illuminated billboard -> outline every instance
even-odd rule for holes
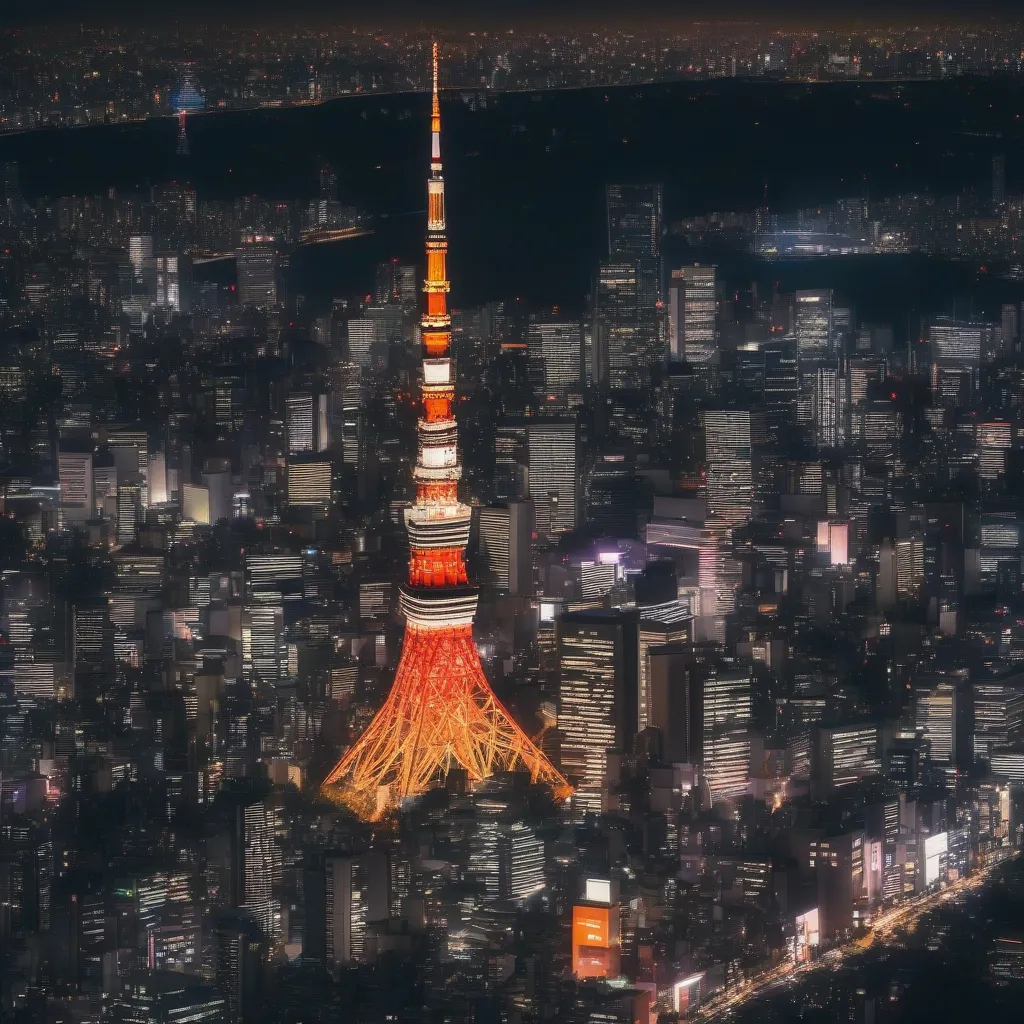
[[[817,947],[820,943],[820,935],[819,912],[817,906],[795,918],[796,943],[798,948],[803,947]]]
[[[944,832],[925,838],[923,846],[924,860],[924,887],[930,886],[939,879],[943,861],[948,849],[948,833]]]
[[[587,878],[585,886],[585,900],[588,902],[610,905],[612,901],[611,892],[611,881],[604,879]]]
[[[573,909],[572,944],[573,970],[578,978],[617,976],[619,967],[618,909],[606,905],[601,907],[576,905]]]

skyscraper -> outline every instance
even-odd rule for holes
[[[328,447],[328,395],[305,392],[296,392],[289,395],[287,401],[287,416],[288,446],[290,454],[324,452]]]
[[[663,186],[659,184],[609,184],[606,188],[607,229],[608,253],[610,257],[625,256],[660,260],[663,213]]]
[[[559,398],[570,392],[582,391],[582,377],[583,333],[581,324],[553,313],[531,317],[527,334],[531,361],[540,366],[544,391]]]
[[[833,296],[831,290],[822,291],[796,291],[796,304],[795,329],[799,359],[818,358],[828,354],[833,349]]]
[[[239,305],[246,307],[267,308],[277,304],[277,252],[269,246],[252,244],[241,247],[236,250],[237,285]]]
[[[599,265],[595,293],[594,344],[597,348],[595,363],[597,381],[613,389],[643,390],[649,385],[651,369],[660,361],[658,329],[658,311],[659,293],[656,267],[650,259],[619,256]]]
[[[527,595],[532,592],[532,574],[530,540],[531,532],[531,506],[527,503],[510,503],[505,505],[483,506],[478,509],[478,534],[483,582],[513,596]]]
[[[537,532],[548,537],[576,529],[579,522],[579,506],[580,502],[579,429],[575,420],[539,420],[530,422],[527,427],[529,490],[534,506]]]
[[[80,521],[92,518],[94,511],[93,456],[91,449],[83,451],[70,451],[62,448],[58,454],[58,464],[61,504],[64,514],[65,520],[69,522]]]
[[[573,802],[588,812],[601,812],[608,779],[608,752],[613,749],[623,750],[636,730],[637,702],[637,635],[635,618],[624,612],[594,612],[567,613],[557,620],[559,681],[558,726],[562,736],[562,768],[577,787]]]
[[[669,282],[669,357],[674,360],[684,360],[691,363],[703,363],[712,360],[716,353],[716,299],[715,294],[716,270],[714,266],[693,265],[672,270]]]
[[[705,434],[707,473],[707,506],[709,523],[725,527],[737,526],[748,522],[752,514],[753,504],[752,436],[750,412],[729,410],[707,410],[703,415]]]

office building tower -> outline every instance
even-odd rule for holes
[[[332,973],[340,967],[366,961],[368,956],[367,936],[369,924],[386,920],[389,915],[390,861],[387,855],[379,853],[349,854],[330,851],[315,856],[302,872],[307,907],[304,934],[304,956],[321,963]]]
[[[704,364],[714,359],[717,353],[716,298],[716,267],[695,265],[672,270],[669,282],[669,359]]]
[[[164,255],[155,258],[155,299],[157,307],[176,313],[181,311],[181,286],[179,266],[179,259],[177,255]]]
[[[752,719],[752,680],[749,666],[712,663],[707,665],[695,665],[692,671],[695,677],[691,684],[691,707],[700,707],[701,733],[701,765],[713,799],[735,795],[744,791],[750,778],[751,758],[751,740],[749,729]]]
[[[233,906],[244,911],[259,927],[265,937],[274,938],[280,930],[280,909],[274,897],[274,883],[280,881],[281,859],[277,837],[280,809],[266,800],[258,800],[250,802],[241,802],[235,807],[234,826],[231,836],[231,893]]]
[[[1011,355],[1016,351],[1020,337],[1020,308],[1015,304],[1011,303],[1002,305],[1000,326],[1001,340],[1001,355],[1006,356]]]
[[[242,635],[242,647],[243,663],[248,669],[250,677],[274,684],[287,672],[287,657],[283,637],[284,633],[283,610],[281,604],[261,603],[255,605],[243,616]]]
[[[348,360],[364,368],[387,366],[390,348],[401,346],[403,338],[402,333],[403,311],[400,305],[367,306],[360,316],[350,318],[347,323]]]
[[[777,437],[780,431],[795,420],[800,388],[800,383],[796,344],[789,342],[773,342],[764,347],[764,372],[763,397],[767,426]]]
[[[215,923],[215,986],[227,1002],[228,1018],[233,1024],[240,1024],[258,1018],[263,1004],[268,953],[268,944],[257,923],[242,914],[221,914]]]
[[[267,308],[274,306],[277,302],[277,273],[278,261],[276,252],[272,247],[254,244],[241,247],[236,250],[237,286],[238,302],[242,307]]]
[[[614,389],[643,390],[650,384],[651,369],[661,361],[658,316],[659,307],[657,266],[652,260],[618,258],[599,265],[595,294],[594,327],[596,382]]]
[[[477,512],[479,553],[481,562],[481,582],[512,596],[525,596],[531,594],[533,587],[531,555],[532,509],[528,502],[479,507]]]
[[[304,506],[325,509],[330,507],[332,499],[332,464],[328,461],[290,461],[288,468],[287,489],[289,506]]]
[[[693,620],[688,607],[674,600],[661,604],[640,608],[640,620],[638,634],[638,701],[637,724],[638,731],[644,731],[651,723],[651,652],[668,646],[688,643],[693,640]]]
[[[73,612],[72,643],[72,665],[75,670],[82,669],[111,667],[113,663],[113,630],[106,604],[92,606],[76,605]]]
[[[287,416],[288,449],[290,454],[319,453],[327,450],[329,441],[328,420],[328,395],[323,393],[296,392],[289,395],[286,402]]]
[[[1024,720],[1024,692],[1011,683],[979,683],[972,684],[971,690],[974,718],[973,747],[973,759],[977,762],[988,762],[994,750],[1013,747],[1019,741]]]
[[[598,813],[605,809],[608,778],[609,750],[624,750],[636,730],[637,700],[637,640],[635,619],[623,613],[591,611],[564,614],[557,622],[559,695],[558,706],[558,726],[562,737],[561,754],[563,771],[577,787],[573,802],[583,810]]]
[[[795,331],[798,355],[801,360],[819,358],[828,354],[834,348],[833,325],[833,296],[831,290],[823,291],[796,291]]]
[[[933,364],[962,368],[975,368],[979,366],[983,353],[991,345],[991,337],[997,329],[994,325],[982,322],[962,321],[947,317],[936,317],[931,320],[928,326],[928,335],[932,351]]]
[[[210,525],[212,521],[211,515],[210,492],[208,486],[185,483],[182,486],[182,515],[184,519],[203,525]]]
[[[538,367],[545,397],[562,398],[569,393],[579,393],[582,389],[583,330],[579,322],[566,319],[556,314],[532,315],[527,331],[528,346],[531,362]]]
[[[503,844],[507,852],[508,871],[508,897],[514,900],[524,900],[543,889],[547,883],[545,868],[545,844],[543,839],[534,828],[522,822],[516,821],[511,824]]]
[[[579,524],[579,505],[580,451],[579,428],[575,420],[539,420],[530,422],[526,427],[529,492],[533,502],[536,529],[541,536],[550,537],[575,530]]]
[[[136,540],[139,527],[142,522],[142,496],[143,484],[140,476],[135,475],[118,482],[116,508],[117,520],[116,533],[118,545],[130,544]]]
[[[959,698],[955,682],[941,681],[932,684],[915,686],[913,698],[914,726],[927,745],[928,759],[933,765],[952,766],[957,762],[957,721]]]
[[[823,366],[818,366],[815,373],[814,392],[814,426],[815,442],[819,448],[833,448],[841,446],[845,439],[845,387],[846,383],[837,363]]]
[[[703,413],[707,471],[707,515],[709,524],[728,528],[745,524],[750,520],[753,508],[752,414],[744,411],[724,410],[709,410]]]
[[[135,972],[127,976],[114,992],[110,993],[105,1009],[111,1021],[120,1024],[180,1024],[186,1022],[198,1024],[229,1024],[227,1000],[216,988],[203,984],[199,978],[190,977],[172,970],[161,969]]]
[[[133,272],[134,286],[150,296],[155,296],[155,276],[156,268],[153,237],[149,235],[134,235],[129,237],[129,258]]]
[[[377,338],[377,328],[374,321],[366,317],[354,317],[349,319],[346,326],[348,351],[347,355],[350,362],[360,368],[370,368],[374,361],[374,348]]]
[[[1000,206],[1006,202],[1006,158],[1004,154],[995,154],[992,159],[992,201],[994,206]]]
[[[58,453],[58,467],[61,507],[66,522],[79,522],[93,518],[94,512],[93,454],[91,449],[83,451],[70,451],[62,448]]]
[[[660,258],[663,215],[663,186],[659,184],[609,184],[606,189],[607,233],[608,255],[613,258],[623,256],[651,259],[657,262]]]
[[[882,742],[881,729],[876,723],[851,724],[827,727],[815,727],[812,731],[811,767],[812,777],[828,790],[854,784],[864,778],[882,773]]]
[[[413,265],[400,264],[397,259],[376,266],[374,299],[377,306],[396,303],[403,306],[414,306],[417,300],[416,269]]]

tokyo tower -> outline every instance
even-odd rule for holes
[[[418,796],[442,780],[451,768],[462,767],[472,781],[480,781],[499,771],[527,771],[534,782],[548,784],[560,800],[571,794],[571,787],[501,705],[484,675],[472,634],[478,592],[468,582],[464,556],[470,533],[471,509],[459,501],[457,492],[461,471],[453,406],[454,381],[450,350],[450,317],[447,309],[446,240],[444,189],[440,156],[440,111],[438,97],[438,49],[434,43],[431,128],[431,172],[428,184],[426,310],[421,319],[422,358],[422,416],[418,422],[418,452],[414,475],[417,491],[415,504],[404,514],[410,545],[408,585],[401,589],[401,606],[407,622],[403,650],[390,695],[364,733],[326,778],[321,792],[369,821],[379,819],[409,797]]]

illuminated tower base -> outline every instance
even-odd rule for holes
[[[512,719],[494,695],[484,675],[469,625],[425,629],[408,625],[402,655],[390,695],[366,731],[324,782],[323,793],[366,819],[376,820],[396,807],[406,798],[419,795],[438,784],[452,767],[463,767],[472,781],[481,781],[497,771],[527,771],[533,781],[549,785],[560,800],[568,796],[572,790],[543,754]]]

